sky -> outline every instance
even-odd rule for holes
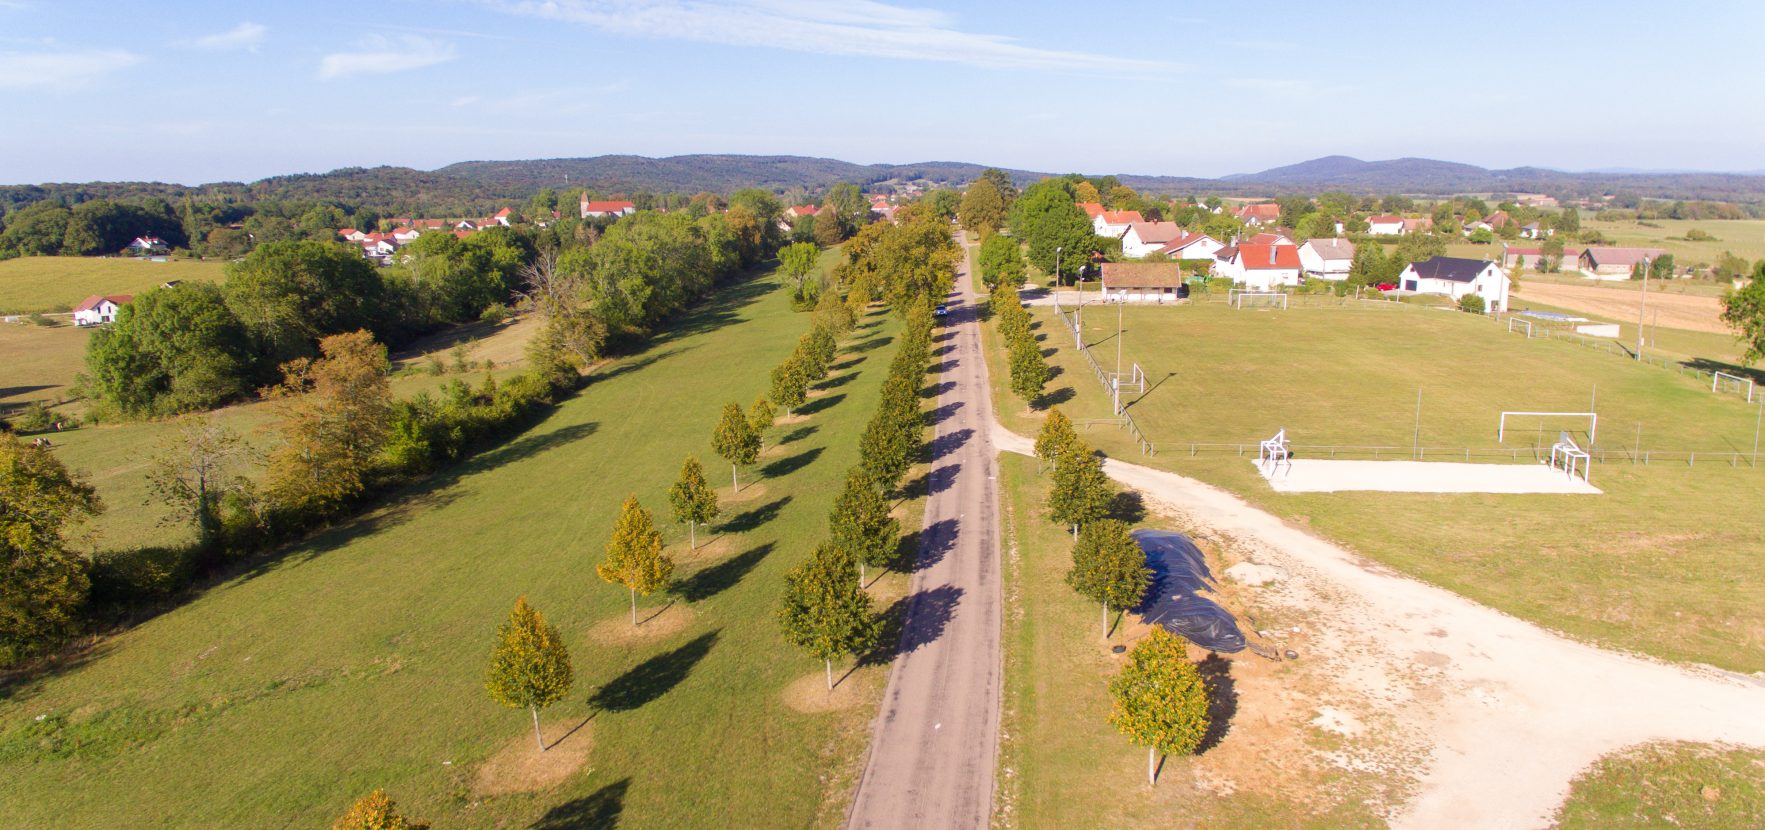
[[[1634,1],[1435,4],[1260,3],[1142,2],[968,2],[939,5],[871,0],[383,0],[266,2],[0,0],[0,183],[149,179],[188,184],[386,164],[431,169],[458,161],[632,154],[737,153],[823,156],[858,162],[967,161],[1037,171],[1211,176],[1256,171],[1333,153],[1375,159],[1419,156],[1496,167],[1765,170],[1765,95],[1756,56],[1765,27],[1765,2]]]

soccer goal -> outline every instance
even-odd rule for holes
[[[1541,436],[1546,424],[1560,425],[1565,421],[1572,421],[1586,424],[1587,446],[1593,447],[1597,439],[1597,413],[1591,412],[1502,411],[1498,421],[1498,443],[1505,443],[1506,435],[1510,428],[1523,429],[1528,426],[1536,426]],[[1541,439],[1536,446],[1543,446]]]
[[[1509,333],[1523,332],[1526,337],[1530,339],[1535,337],[1534,326],[1533,321],[1517,317],[1509,317],[1507,323],[1507,328]]]
[[[1744,394],[1747,402],[1751,403],[1754,399],[1755,384],[1754,380],[1723,372],[1717,371],[1713,373],[1712,388],[1712,393],[1732,392],[1738,394]]]
[[[1278,308],[1284,310],[1288,308],[1288,294],[1280,292],[1263,292],[1239,291],[1236,295],[1230,298],[1230,302],[1233,307],[1238,309],[1251,308]]]
[[[1258,466],[1267,468],[1271,470],[1278,470],[1282,463],[1286,463],[1291,471],[1291,455],[1290,446],[1283,427],[1272,437],[1261,442],[1259,446]]]
[[[1560,432],[1557,441],[1553,443],[1549,462],[1552,468],[1561,468],[1572,478],[1578,477],[1585,481],[1590,481],[1591,456],[1579,446],[1567,432]]]

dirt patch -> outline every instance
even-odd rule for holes
[[[734,504],[741,504],[761,498],[767,493],[767,487],[764,482],[751,480],[754,474],[748,473],[748,480],[744,480],[739,491],[732,490],[729,486],[717,488],[716,493],[720,506]],[[730,511],[724,510],[725,519]]]
[[[697,548],[689,550],[686,541],[669,548],[668,552],[678,564],[714,560],[727,556],[736,543],[737,538],[728,534],[712,537],[710,532],[701,526]]]
[[[1523,302],[1528,300],[1621,321],[1634,321],[1642,307],[1643,299],[1640,291],[1591,285],[1570,285],[1540,282],[1527,282],[1514,298]],[[1649,325],[1703,332],[1726,334],[1731,332],[1720,320],[1720,303],[1715,297],[1651,292],[1646,299]]]
[[[526,730],[517,738],[512,739],[480,766],[474,778],[473,790],[475,795],[483,797],[545,790],[559,785],[585,766],[592,748],[592,725],[583,719],[571,719],[543,725],[541,731],[548,749],[543,752],[539,750],[532,734]]]
[[[590,639],[595,642],[605,644],[627,644],[651,642],[675,635],[689,627],[696,618],[696,612],[687,604],[675,601],[662,605],[645,606],[640,603],[638,610],[639,625],[633,626],[629,614],[624,613],[596,624],[588,632]]]
[[[779,416],[776,420],[776,425],[783,426],[793,425],[805,423],[810,420],[810,416],[799,413]]]
[[[825,671],[819,671],[800,677],[786,686],[782,694],[785,704],[792,710],[803,713],[818,713],[842,710],[861,704],[865,701],[864,689],[866,685],[858,672],[841,680],[843,668],[835,665],[835,678],[838,683],[833,690],[827,689]]]

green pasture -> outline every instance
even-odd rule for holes
[[[26,314],[34,312],[66,312],[90,295],[138,294],[172,280],[199,280],[219,282],[224,279],[224,262],[169,259],[162,261],[117,257],[20,257],[0,262],[0,314]]]

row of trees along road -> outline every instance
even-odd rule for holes
[[[1032,322],[1027,311],[1023,306],[1015,283],[1001,281],[991,294],[991,306],[997,330],[1006,344],[1011,388],[1025,403],[1033,406],[1041,399],[1046,384],[1052,374],[1043,354],[1041,345],[1031,329]]]
[[[1050,409],[1033,447],[1044,468],[1053,465],[1053,486],[1046,505],[1052,522],[1073,528],[1075,540],[1066,581],[1077,593],[1102,605],[1102,637],[1107,640],[1110,634],[1109,610],[1113,607],[1120,613],[1142,604],[1153,584],[1153,573],[1127,522],[1109,517],[1116,493],[1103,472],[1100,457],[1078,437],[1070,420],[1057,409]],[[1187,659],[1185,643],[1156,625],[1148,636],[1133,647],[1128,665],[1109,683],[1113,706],[1108,720],[1134,743],[1148,746],[1148,779],[1155,784],[1158,754],[1188,754],[1198,747],[1209,726],[1209,692],[1196,666]]]

